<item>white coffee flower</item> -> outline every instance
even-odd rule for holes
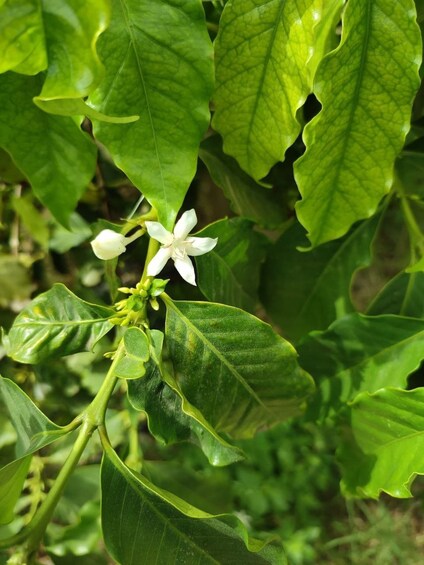
[[[91,243],[94,254],[100,259],[107,260],[113,259],[126,251],[126,246],[140,236],[143,233],[139,231],[129,238],[119,233],[109,229],[103,229]]]
[[[149,234],[152,238],[160,242],[162,246],[150,262],[147,269],[148,276],[155,276],[160,273],[169,259],[173,260],[176,268],[182,278],[192,285],[196,285],[195,274],[194,268],[189,256],[198,256],[206,253],[212,250],[217,244],[217,239],[209,238],[189,237],[188,235],[197,222],[197,217],[194,209],[184,212],[175,226],[173,233],[169,232],[158,222],[146,221],[146,227]]]

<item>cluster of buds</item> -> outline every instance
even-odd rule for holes
[[[148,302],[154,310],[159,310],[159,305],[157,301],[157,297],[164,292],[166,285],[169,280],[157,279],[153,280],[149,279],[144,282],[138,282],[135,288],[122,287],[118,289],[121,293],[130,295],[128,297],[119,301],[115,305],[117,316],[109,320],[116,325],[124,326],[142,323],[145,319],[145,312]]]

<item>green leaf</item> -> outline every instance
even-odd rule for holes
[[[382,491],[394,497],[403,498],[411,497],[410,486],[417,474],[424,475],[424,388],[419,388],[411,391],[391,389],[383,389],[371,395],[365,393],[360,395],[352,404],[348,415],[352,431],[340,450],[339,455],[343,473],[342,488],[344,495],[377,498]]]
[[[201,237],[219,238],[215,248],[207,254],[195,257],[198,274],[198,284],[201,291],[208,300],[227,304],[253,312],[258,302],[257,294],[259,283],[260,268],[265,255],[267,240],[263,235],[253,230],[253,225],[250,221],[240,218],[220,220],[208,226],[197,234]]]
[[[6,348],[9,356],[22,363],[36,364],[50,358],[67,355],[89,349],[107,333],[113,326],[108,320],[115,313],[112,309],[88,303],[78,298],[62,284],[55,284],[50,290],[36,297],[17,317],[5,341]]]
[[[62,224],[67,224],[69,216],[94,174],[96,157],[96,147],[90,139],[71,118],[48,115],[34,105],[32,99],[39,91],[41,84],[41,77],[27,77],[10,72],[0,76],[0,119],[2,126],[0,130],[0,146],[10,154],[18,167],[28,179],[36,196],[53,214]]]
[[[284,219],[282,205],[271,191],[265,190],[240,168],[236,160],[224,153],[222,149],[222,139],[215,134],[203,141],[200,147],[199,156],[206,165],[215,184],[222,189],[234,212],[263,226],[274,227],[282,223]]]
[[[281,328],[284,335],[295,341],[312,330],[323,329],[336,319],[354,310],[350,296],[350,288],[352,276],[357,269],[368,265],[371,260],[371,243],[377,228],[379,218],[375,217],[370,220],[359,224],[344,238],[327,244],[308,252],[297,251],[299,246],[304,246],[307,241],[302,228],[297,223],[287,229],[271,249],[264,267],[261,297],[269,315]]]
[[[314,91],[322,106],[321,112],[305,128],[304,139],[307,149],[295,168],[295,175],[303,200],[297,204],[298,218],[308,231],[310,242],[315,246],[344,235],[355,221],[369,217],[374,213],[380,200],[391,188],[395,158],[402,148],[409,126],[412,102],[420,83],[418,74],[422,47],[420,32],[415,19],[415,8],[413,0],[361,0],[348,3],[342,19],[343,30],[340,46],[324,58],[317,72]]]
[[[69,116],[76,115],[81,115],[86,116],[92,120],[96,120],[109,123],[122,124],[131,123],[138,120],[140,116],[127,116],[123,117],[109,116],[95,110],[89,106],[81,99],[61,99],[45,100],[35,96],[34,102],[39,108],[47,112],[59,115]]]
[[[409,273],[401,272],[386,284],[370,305],[367,311],[367,315],[374,316],[385,314],[396,314],[402,316],[420,318],[424,318],[424,272]]]
[[[277,423],[299,413],[305,400],[313,390],[312,380],[298,365],[294,348],[274,332],[271,327],[253,316],[238,309],[220,304],[197,302],[172,302],[169,298],[165,298],[167,310],[166,327],[166,341],[176,373],[175,377],[184,395],[192,405],[199,409],[207,421],[219,432],[225,432],[234,437],[245,438],[253,436],[258,429]]]
[[[137,379],[145,375],[146,370],[145,365],[150,356],[149,347],[149,342],[146,333],[139,328],[135,327],[130,327],[125,333],[123,339],[125,350],[124,355],[117,364],[115,370],[115,375],[120,378],[129,379]]]
[[[424,320],[389,315],[374,317],[369,317],[358,314],[352,314],[335,322],[324,332],[313,332],[298,348],[300,362],[303,368],[311,373],[317,382],[317,395],[312,399],[309,409],[309,416],[323,418],[338,411],[346,401],[352,400],[359,392],[373,392],[386,386],[405,387],[408,375],[418,368],[424,356],[422,344],[424,335]]]
[[[15,197],[12,202],[13,209],[15,210],[22,222],[32,237],[45,249],[48,247],[49,239],[49,229],[46,220],[33,204],[33,199],[31,193],[27,193],[26,195]],[[18,284],[14,281],[15,286]]]
[[[410,151],[403,151],[400,155],[396,162],[396,172],[403,187],[406,193],[413,196],[418,197],[422,199],[424,196],[424,163],[423,154]]]
[[[220,21],[219,32],[215,43],[216,75],[216,87],[214,98],[216,111],[213,122],[214,127],[224,138],[224,151],[235,157],[243,169],[256,179],[264,177],[275,163],[283,160],[286,149],[291,146],[300,132],[301,126],[296,115],[312,88],[313,68],[307,66],[315,43],[315,31],[322,12],[341,2],[327,2],[326,9],[322,0],[269,1],[259,0],[235,0],[226,4]]]
[[[179,0],[155,2],[148,0],[113,0],[111,25],[99,40],[99,53],[102,60],[107,61],[106,74],[98,89],[90,95],[88,102],[95,109],[109,115],[140,115],[139,121],[126,125],[115,125],[93,120],[95,135],[109,150],[117,166],[121,168],[158,211],[159,219],[169,230],[172,226],[196,169],[198,145],[209,122],[208,104],[212,88],[212,48],[206,29],[201,3],[197,0]]]
[[[221,438],[205,419],[200,412],[189,403],[182,393],[175,379],[163,366],[160,360],[163,340],[163,333],[152,329],[151,334],[153,345],[152,355],[146,365],[146,375],[144,379],[128,382],[128,397],[130,402],[135,409],[144,411],[147,415],[149,430],[156,439],[163,443],[168,444],[180,441],[190,441],[200,446],[212,465],[221,466],[235,462],[243,458],[241,450],[231,445]]]
[[[1,55],[0,66],[0,74],[10,70],[30,75],[34,75],[47,68],[47,57],[41,9],[39,0],[3,0],[0,6],[0,51]]]
[[[282,565],[286,562],[281,547],[269,545],[264,547],[263,543],[249,538],[243,524],[233,515],[215,517],[194,507],[170,493],[153,485],[144,476],[137,474],[124,465],[111,448],[106,448],[102,466],[102,524],[105,543],[112,557],[123,565],[139,565],[141,554],[145,563],[165,563],[169,564],[190,563],[214,564],[223,563],[230,565],[242,564],[259,565],[268,563]]]
[[[52,422],[40,411],[20,388],[10,380],[0,377],[0,395],[7,407],[18,437],[16,452],[18,459],[0,469],[0,524],[5,524],[13,520],[14,514],[14,508],[22,490],[31,460],[31,454],[58,439],[69,431],[56,425]]]
[[[29,299],[33,290],[33,284],[28,266],[18,257],[10,255],[4,255],[0,254],[0,286],[1,290],[0,297],[0,307],[9,309],[14,301],[20,302]]]

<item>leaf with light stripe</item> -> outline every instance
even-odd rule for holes
[[[88,101],[89,105],[107,115],[140,115],[139,121],[126,125],[110,124],[93,120],[95,135],[109,150],[115,162],[128,176],[157,210],[160,222],[170,229],[181,206],[186,192],[196,170],[198,146],[209,122],[209,102],[213,82],[212,46],[207,33],[202,6],[198,0],[112,0],[111,26],[100,38],[98,48],[101,60],[107,63],[105,77],[96,91],[91,94]]]
[[[181,301],[173,302],[165,296],[167,312],[165,337],[175,372],[175,377],[182,392],[189,402],[198,409],[217,432],[225,432],[236,438],[252,437],[258,429],[275,424],[301,412],[305,400],[313,390],[313,383],[309,375],[298,366],[296,350],[289,343],[273,332],[271,327],[248,313],[233,307],[210,303]]]
[[[313,418],[323,418],[339,411],[347,401],[352,400],[358,393],[367,391],[371,393],[388,386],[402,387],[406,386],[408,376],[419,367],[424,355],[423,343],[424,337],[424,320],[390,315],[369,317],[358,314],[352,314],[334,322],[325,332],[314,332],[299,345],[299,358],[302,366],[313,375],[317,384],[317,395],[311,399],[308,413]]]
[[[380,200],[390,190],[393,180],[394,162],[403,145],[409,127],[412,102],[420,83],[418,72],[421,60],[422,45],[420,31],[415,19],[415,8],[413,0],[358,0],[348,2],[342,21],[343,31],[340,46],[324,58],[316,74],[314,92],[322,105],[322,111],[305,127],[304,138],[307,150],[295,167],[295,175],[303,200],[297,204],[298,218],[308,231],[311,244],[315,246],[344,235],[355,221],[372,216]]]
[[[256,179],[264,177],[275,163],[283,160],[286,149],[292,145],[299,133],[301,127],[296,114],[311,90],[313,73],[313,68],[307,65],[314,48],[320,49],[315,43],[317,28],[321,15],[325,20],[340,2],[316,0],[234,0],[227,3],[221,17],[219,31],[215,44],[216,57],[216,88],[214,96],[215,112],[213,123],[215,129],[220,132],[224,140],[224,151],[235,157],[243,169]],[[319,59],[314,61],[315,67]]]
[[[286,561],[282,548],[278,545],[270,545],[248,537],[246,529],[236,517],[231,515],[214,516],[194,507],[190,504],[171,493],[153,485],[148,479],[126,467],[111,448],[106,445],[101,472],[102,496],[102,527],[106,546],[112,557],[122,565],[140,565],[140,555],[144,563],[148,564],[152,563],[172,565],[199,563],[203,565],[215,565],[222,563],[229,565],[267,565],[285,565]]]
[[[113,326],[109,320],[114,313],[111,308],[88,303],[78,298],[62,284],[55,284],[50,290],[36,297],[17,317],[8,334],[4,339],[8,355],[18,362],[36,364],[52,357],[64,356],[89,349],[107,333]]]
[[[410,487],[416,475],[424,475],[424,388],[420,388],[410,391],[391,389],[383,389],[371,395],[363,393],[353,402],[347,416],[352,430],[339,451],[339,457],[342,467],[342,490],[346,495],[364,497],[378,498],[381,492],[400,498],[411,497]]]

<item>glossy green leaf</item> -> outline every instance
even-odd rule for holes
[[[17,317],[10,331],[5,340],[8,355],[18,362],[35,364],[50,358],[67,355],[89,349],[109,331],[113,326],[108,320],[115,313],[112,309],[97,305],[88,303],[78,298],[62,284],[55,284],[50,290],[36,297]]]
[[[200,446],[211,464],[218,466],[230,464],[243,458],[242,452],[221,438],[205,419],[200,412],[189,403],[182,393],[177,382],[160,361],[163,338],[163,333],[153,329],[151,333],[153,346],[152,356],[146,364],[146,378],[128,382],[128,398],[135,409],[144,411],[147,415],[150,432],[162,443],[169,444],[180,441],[190,441]]]
[[[413,0],[360,0],[348,3],[342,19],[343,30],[340,46],[324,58],[316,76],[314,91],[322,106],[321,112],[305,128],[304,139],[307,149],[295,168],[295,176],[303,199],[297,206],[298,218],[308,231],[310,242],[315,246],[344,235],[355,221],[371,216],[375,211],[382,196],[390,190],[393,180],[393,168],[396,156],[401,149],[408,131],[413,98],[419,86],[418,70],[420,65],[422,48],[420,32],[415,19],[415,8]]]
[[[268,227],[275,227],[284,221],[283,209],[281,204],[272,192],[259,185],[241,169],[236,160],[224,153],[222,149],[222,142],[220,136],[214,135],[203,141],[200,147],[199,156],[206,165],[215,184],[222,189],[234,212],[261,225]]]
[[[0,73],[12,70],[25,74],[34,75],[47,68],[47,55],[45,47],[45,41],[40,2],[39,0],[4,0],[0,5]]]
[[[198,285],[201,291],[208,300],[235,306],[248,311],[254,312],[258,302],[257,293],[258,289],[261,264],[265,256],[267,240],[263,235],[253,230],[253,225],[250,221],[240,218],[221,220],[210,225],[198,233],[200,237],[218,238],[218,242],[215,248],[206,254],[195,258],[198,274]]]
[[[0,76],[0,146],[10,154],[18,167],[27,177],[37,198],[47,207],[60,222],[66,224],[70,215],[94,174],[96,157],[96,147],[90,139],[71,118],[55,116],[47,114],[35,106],[32,99],[40,91],[42,76],[27,77],[10,72]]]
[[[424,318],[424,272],[409,273],[401,272],[386,284],[370,305],[367,311],[367,315],[374,316],[382,314],[394,314],[407,317]]]
[[[0,524],[6,524],[14,518],[14,508],[22,490],[31,460],[31,454],[58,439],[69,431],[56,425],[47,418],[18,386],[11,381],[0,377],[0,395],[8,410],[18,437],[16,452],[18,459],[0,469]]]
[[[112,116],[140,115],[139,121],[126,125],[109,124],[93,120],[95,135],[109,150],[115,162],[128,176],[158,211],[159,219],[169,230],[172,226],[196,169],[198,146],[209,121],[208,104],[212,88],[212,48],[206,29],[201,3],[196,0],[151,1],[147,0],[113,0],[111,25],[99,40],[99,55],[107,65],[105,77],[95,92],[90,95],[88,103],[97,110]]]
[[[173,302],[166,297],[167,316],[166,321],[166,341],[175,370],[175,377],[184,395],[192,405],[199,409],[208,422],[219,432],[225,432],[234,437],[245,438],[253,436],[258,429],[277,423],[301,412],[305,400],[313,390],[313,381],[298,365],[294,348],[274,332],[271,327],[253,316],[239,309],[219,304],[183,301]]]
[[[269,315],[281,328],[284,335],[295,341],[312,330],[325,328],[336,319],[354,310],[350,296],[351,278],[358,268],[368,265],[371,260],[371,243],[377,227],[378,218],[374,217],[370,220],[359,224],[344,238],[327,244],[308,252],[300,252],[297,248],[305,245],[307,241],[302,228],[297,223],[287,229],[271,249],[264,266],[261,298]]]
[[[322,0],[267,1],[261,0],[234,0],[226,5],[220,21],[219,32],[215,43],[216,78],[214,127],[224,138],[224,151],[235,157],[243,169],[256,179],[264,177],[275,163],[283,160],[286,149],[291,146],[300,132],[301,126],[296,114],[311,91],[313,72],[307,65],[313,49],[317,24],[330,3]]]
[[[139,565],[141,554],[145,563],[165,563],[172,565],[183,563],[201,563],[205,565],[223,563],[230,565],[242,563],[248,565],[274,564],[283,565],[286,561],[281,547],[270,545],[248,538],[246,529],[235,516],[226,515],[215,517],[194,507],[170,493],[155,486],[143,476],[135,473],[123,464],[113,450],[106,448],[102,466],[102,524],[104,537],[107,549],[115,560],[123,565]]]
[[[148,338],[145,332],[139,328],[135,327],[130,327],[125,333],[123,339],[125,352],[123,356],[116,365],[115,374],[118,377],[126,379],[136,379],[144,376],[146,370],[145,365],[150,356]]]
[[[352,403],[348,416],[351,432],[339,451],[339,458],[343,471],[342,487],[344,494],[354,496],[377,498],[381,492],[400,498],[411,497],[410,486],[417,474],[424,475],[424,388],[419,388],[411,391],[384,389],[373,394],[362,394]]]
[[[405,387],[408,375],[418,368],[424,356],[424,351],[422,346],[424,334],[424,320],[389,315],[374,317],[369,317],[358,314],[353,314],[334,322],[325,332],[313,332],[298,348],[301,365],[315,377],[317,385],[317,395],[312,399],[308,413],[313,417],[325,417],[339,411],[346,401],[352,400],[359,392],[372,392],[388,386]]]

